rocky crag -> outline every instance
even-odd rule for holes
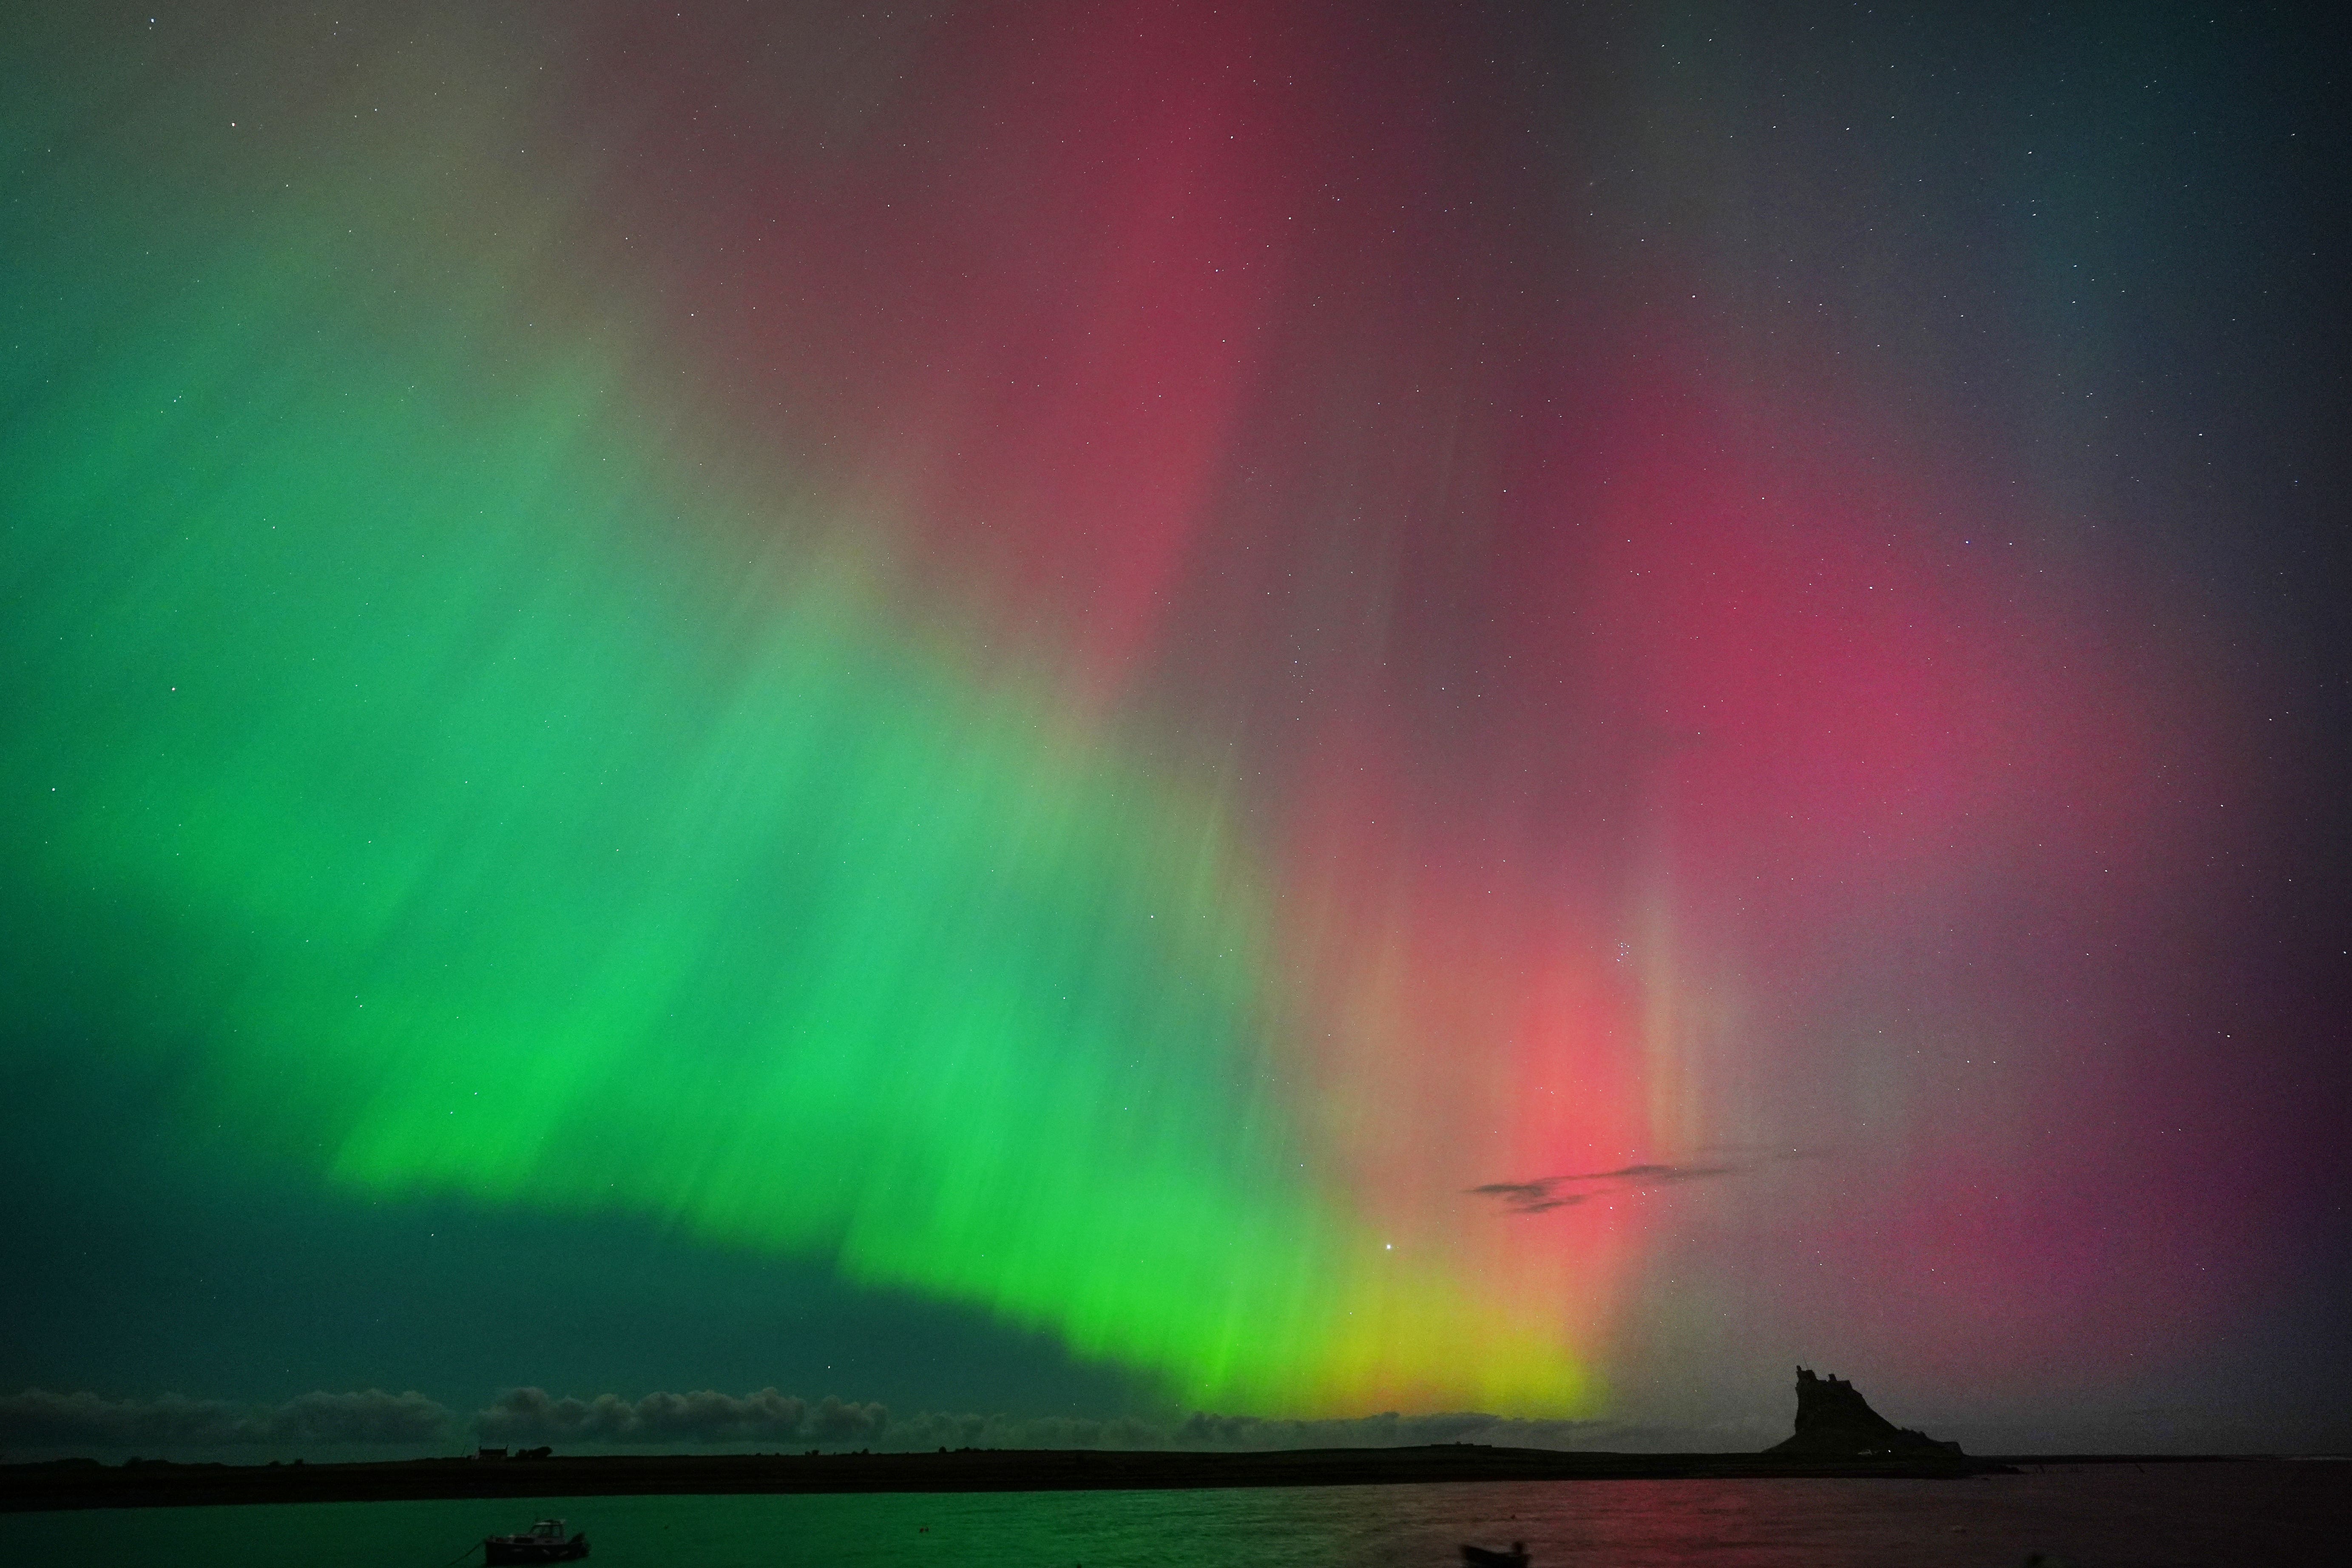
[[[1940,1455],[1959,1456],[1962,1451],[1958,1443],[1936,1440],[1919,1432],[1895,1426],[1870,1406],[1852,1383],[1833,1375],[1820,1376],[1801,1366],[1797,1370],[1798,1405],[1793,1436],[1766,1451],[1770,1454],[1809,1458],[1845,1458]]]

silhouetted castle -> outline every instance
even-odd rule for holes
[[[1897,1427],[1873,1410],[1852,1383],[1833,1375],[1819,1376],[1801,1366],[1797,1370],[1798,1407],[1793,1436],[1766,1452],[1807,1457],[1854,1457],[1931,1454],[1960,1455],[1958,1443],[1936,1440],[1916,1431]]]

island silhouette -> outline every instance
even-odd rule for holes
[[[1818,1376],[1801,1365],[1796,1369],[1798,1406],[1793,1435],[1765,1452],[1793,1457],[1848,1458],[1911,1455],[1963,1457],[1958,1443],[1934,1439],[1920,1432],[1897,1426],[1873,1409],[1851,1382],[1831,1374]]]

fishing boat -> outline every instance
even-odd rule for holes
[[[527,1531],[488,1537],[484,1542],[486,1565],[559,1563],[584,1559],[589,1555],[589,1544],[584,1533],[567,1535],[567,1522],[560,1519],[537,1520]]]
[[[1514,1542],[1508,1552],[1500,1552],[1465,1543],[1460,1549],[1465,1568],[1528,1568],[1529,1555],[1523,1542]]]

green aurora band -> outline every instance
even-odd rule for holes
[[[625,353],[583,331],[550,352],[496,305],[533,240],[469,285],[346,212],[188,240],[166,265],[204,277],[198,293],[100,275],[61,247],[38,258],[8,376],[0,503],[10,521],[5,647],[8,992],[20,1015],[120,1050],[173,1057],[197,1126],[357,1197],[454,1193],[485,1205],[656,1215],[715,1243],[831,1258],[846,1279],[968,1303],[1215,1408],[1319,1412],[1448,1402],[1556,1413],[1586,1394],[1556,1334],[1505,1320],[1450,1280],[1384,1252],[1303,1146],[1269,1051],[1268,897],[1208,786],[1172,784],[1059,720],[1045,679],[960,674],[951,648],[891,629],[886,548],[804,494],[749,502],[677,478],[678,440],[631,411]]]

